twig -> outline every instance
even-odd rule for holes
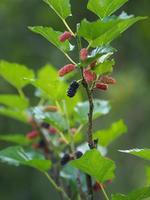
[[[109,198],[102,184],[100,184],[100,186],[104,195],[106,200],[109,200]]]
[[[63,197],[67,200],[71,200],[63,189],[57,185],[53,179],[51,178],[47,172],[44,172],[45,175],[48,179],[52,185],[59,193],[63,195]]]

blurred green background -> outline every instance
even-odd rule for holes
[[[115,87],[110,88],[107,93],[101,94],[100,98],[106,99],[110,99],[112,106],[112,110],[110,114],[99,119],[95,124],[95,128],[104,128],[110,126],[111,123],[121,118],[124,119],[128,126],[128,134],[122,137],[109,147],[109,156],[117,162],[117,177],[109,187],[109,191],[126,193],[131,190],[137,187],[144,186],[146,182],[145,171],[145,165],[150,164],[132,156],[121,154],[116,150],[121,149],[150,147],[150,94],[149,90],[150,86],[150,68],[149,64],[150,46],[150,20],[148,19],[138,23],[131,28],[116,41],[112,45],[119,50],[115,53],[116,61],[116,65],[113,76],[117,79],[117,83]],[[34,34],[27,29],[27,26],[38,25],[51,26],[57,30],[64,31],[64,26],[52,10],[40,0],[0,0],[0,58],[12,62],[17,62],[28,66],[36,70],[48,62],[59,68],[67,62],[66,58],[55,48],[44,39],[39,36]],[[22,167],[16,168],[0,164],[0,200],[43,200],[58,199],[54,191],[50,190],[51,187],[46,179],[39,173],[29,168]],[[97,19],[94,15],[86,10],[87,0],[71,0],[73,8],[73,18],[68,19],[68,23],[75,29],[75,24],[85,17],[89,20]],[[129,0],[131,1],[122,8],[130,14],[134,13],[135,15],[148,16],[150,11],[150,0]],[[0,133],[25,133],[31,128],[15,121],[4,117],[0,117]],[[0,94],[17,92],[7,83],[0,79]],[[33,87],[26,87],[27,94],[34,103],[33,94]],[[0,148],[2,148],[4,144],[1,144]]]

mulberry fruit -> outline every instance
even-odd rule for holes
[[[80,151],[76,151],[75,153],[75,157],[78,159],[84,154]]]
[[[33,139],[39,136],[39,132],[35,130],[32,131],[28,133],[27,134],[27,138],[29,139]]]
[[[74,97],[76,93],[78,88],[79,88],[79,83],[78,82],[74,80],[75,81],[71,81],[73,82],[71,83],[69,88],[67,92],[67,96],[72,97]]]
[[[86,48],[82,48],[84,49],[81,49],[80,54],[80,58],[83,62],[84,61],[87,59],[88,54],[88,50]]]
[[[85,80],[88,82],[91,82],[95,80],[96,79],[96,75],[95,72],[93,72],[88,69],[84,69],[84,72],[83,72]]]
[[[60,77],[61,75],[61,77],[74,70],[75,69],[75,65],[73,64],[68,64],[66,65],[59,70],[58,73]]]
[[[59,36],[59,41],[64,42],[67,40],[71,39],[72,35],[70,32],[66,31]]]
[[[108,85],[104,83],[97,83],[96,86],[96,88],[102,90],[106,91],[108,89]]]
[[[66,155],[65,153],[61,160],[61,165],[63,166],[69,162],[70,160],[70,156],[67,152]]]
[[[100,76],[100,81],[106,84],[115,84],[116,82],[117,81],[113,78],[109,76],[102,76],[101,78]]]

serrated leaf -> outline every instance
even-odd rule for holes
[[[78,32],[79,36],[81,36],[88,41],[91,47],[95,47],[109,44],[109,43],[115,39],[122,33],[132,25],[138,21],[146,18],[144,17],[136,17],[130,16],[122,17],[122,15],[117,18],[111,18],[107,20],[104,21],[98,20],[94,22],[88,22],[88,21],[84,19],[81,23]]]
[[[51,164],[50,160],[45,160],[44,156],[41,154],[35,151],[31,150],[26,150],[19,146],[12,146],[14,147],[9,147],[5,149],[0,151],[0,161],[8,164],[11,165],[17,166],[24,165],[35,168],[41,171],[46,171],[51,168]]]
[[[25,146],[30,144],[31,142],[31,140],[30,140],[25,136],[21,134],[15,134],[9,135],[11,134],[6,134],[4,135],[0,134],[0,140],[3,141],[8,142],[15,143],[19,145],[25,145]]]
[[[23,111],[19,110],[15,110],[8,108],[7,108],[0,106],[0,115],[6,116],[20,121],[26,123],[27,121],[27,114]]]
[[[143,200],[150,197],[150,187],[144,187],[146,188],[141,188],[129,193],[128,195],[117,194],[113,195],[112,196],[112,200]]]
[[[103,54],[103,56],[109,54],[111,54],[112,55],[115,50],[115,49],[108,45],[106,46],[99,47],[95,49],[94,49],[84,62],[80,63],[79,62],[79,66],[81,65],[83,67],[87,67],[87,66],[95,61],[97,61]]]
[[[94,139],[99,139],[99,144],[103,146],[108,146],[110,144],[120,136],[125,133],[126,133],[127,129],[127,127],[124,123],[123,120],[120,120],[112,124],[110,128],[98,131],[93,134]]]
[[[42,0],[49,5],[56,13],[61,19],[66,19],[67,17],[72,15],[71,12],[71,8],[70,1],[68,0]]]
[[[7,95],[0,95],[0,104],[1,104],[5,105],[14,109],[23,110],[27,108],[29,104],[28,100],[17,95],[5,94]]]
[[[111,73],[113,70],[113,66],[115,63],[116,62],[112,59],[113,60],[106,60],[105,62],[101,63],[100,63],[96,66],[93,68],[93,71],[99,76],[104,74]]]
[[[103,0],[104,1],[100,0],[89,0],[87,7],[89,10],[93,12],[101,18],[103,18],[109,16],[117,10],[124,4],[129,0]]]
[[[120,152],[125,153],[131,154],[139,157],[147,160],[150,160],[150,149],[131,149],[129,150],[119,150]]]
[[[114,175],[115,165],[113,161],[109,159],[102,156],[98,150],[94,149],[95,150],[90,150],[85,153],[81,158],[71,161],[70,164],[83,172],[88,174],[94,178],[101,183],[105,182],[106,181],[114,178]]]
[[[20,89],[24,87],[25,86],[30,83],[29,79],[33,79],[34,78],[34,74],[33,70],[27,68],[26,66],[14,63],[10,63],[5,61],[0,61],[0,76],[1,76],[7,81],[11,84],[18,89]]]
[[[51,27],[36,26],[34,27],[29,27],[30,30],[36,33],[41,35],[45,38],[51,43],[63,52],[65,52],[72,51],[74,47],[68,42],[70,41],[67,41],[63,42],[59,41],[59,37],[61,34],[62,33],[58,31],[54,31]]]
[[[110,109],[110,105],[108,101],[101,100],[97,99],[94,99],[94,105],[93,118],[96,119],[96,118],[106,114],[109,113]],[[75,111],[77,115],[77,120],[81,122],[79,123],[86,123],[88,121],[88,117],[89,103],[90,102],[86,101],[84,102],[80,102],[76,105],[75,110]]]

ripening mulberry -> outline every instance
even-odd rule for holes
[[[72,97],[74,97],[76,93],[78,88],[79,88],[79,83],[78,82],[74,80],[75,81],[71,81],[73,82],[71,83],[67,92],[67,96]]]
[[[39,132],[35,130],[32,131],[28,133],[27,134],[27,138],[29,139],[33,139],[39,136]]]
[[[84,77],[87,82],[91,82],[95,80],[96,78],[96,73],[91,71],[88,69],[84,69],[83,73],[84,75]]]
[[[100,81],[106,84],[115,84],[116,82],[117,81],[113,78],[109,76],[102,76],[101,78],[100,76]]]
[[[64,42],[67,40],[71,39],[72,35],[70,32],[66,31],[59,36],[59,41]]]
[[[104,90],[104,91],[108,89],[108,85],[104,83],[97,83],[96,86],[97,89]]]
[[[61,77],[74,70],[75,69],[75,65],[73,64],[68,64],[66,65],[59,70],[58,73],[60,77],[61,75]]]
[[[88,50],[86,48],[82,48],[84,49],[81,49],[80,54],[80,58],[83,62],[84,61],[87,59],[88,54]]]

